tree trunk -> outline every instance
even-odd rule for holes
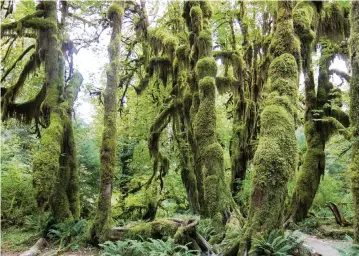
[[[93,225],[91,228],[91,241],[95,244],[105,239],[108,232],[109,232],[111,223],[111,199],[112,195],[116,153],[116,148],[117,132],[116,128],[117,106],[117,87],[119,83],[118,75],[119,65],[119,56],[120,38],[123,10],[119,2],[113,2],[109,8],[107,15],[111,22],[112,30],[111,38],[108,48],[110,64],[107,69],[107,83],[104,94],[104,128],[102,137],[101,156],[100,181],[100,187],[97,210]]]
[[[292,11],[292,1],[281,1],[277,3],[277,19],[276,30],[271,43],[270,51],[274,58],[270,65],[268,75],[270,86],[270,92],[266,100],[265,105],[260,117],[261,123],[258,147],[253,160],[254,170],[252,178],[252,192],[250,200],[248,223],[248,227],[244,238],[249,239],[258,232],[268,232],[272,230],[281,228],[283,223],[283,214],[285,197],[287,193],[287,182],[296,169],[298,153],[295,132],[295,120],[298,91],[298,65],[300,53],[299,42],[295,37],[293,28]]]
[[[191,113],[192,127],[190,136],[193,140],[192,147],[192,153],[194,153],[195,171],[197,182],[197,187],[199,196],[200,212],[201,216],[214,218],[219,223],[226,223],[230,206],[233,200],[230,193],[229,188],[225,183],[224,176],[223,150],[216,137],[215,83],[215,78],[217,74],[217,65],[215,60],[212,56],[212,34],[210,30],[211,7],[207,1],[199,1],[197,2],[187,1],[184,7],[184,15],[190,34],[190,40],[192,51],[190,62],[192,69],[189,79],[189,84],[192,95]]]
[[[295,29],[301,40],[301,50],[303,62],[303,71],[306,77],[305,82],[306,108],[304,130],[306,138],[307,150],[305,154],[303,164],[297,179],[292,201],[292,205],[290,221],[298,222],[303,220],[307,215],[312,204],[319,186],[321,178],[325,170],[325,144],[338,129],[332,124],[337,121],[347,128],[346,118],[339,118],[333,111],[332,98],[331,93],[334,87],[329,80],[329,68],[332,62],[339,50],[339,47],[335,47],[335,43],[328,40],[320,40],[321,47],[321,57],[319,63],[319,75],[317,92],[316,92],[313,72],[311,65],[311,54],[313,50],[313,42],[317,41],[316,36],[316,27],[319,21],[316,6],[311,2],[301,2],[296,7],[294,11],[294,21]],[[339,112],[345,115],[340,109],[335,110]],[[315,27],[314,32],[312,29],[313,25]],[[308,17],[310,21],[308,24]]]
[[[351,123],[354,129],[354,133],[353,133],[355,142],[352,147],[352,160],[350,170],[351,168],[352,182],[352,189],[354,204],[355,213],[354,222],[354,241],[359,244],[359,47],[358,43],[359,37],[359,2],[353,1],[351,7],[351,13],[350,18],[351,24],[350,53],[352,73],[352,76],[350,84],[350,113]]]
[[[59,222],[69,218],[79,218],[79,209],[78,178],[71,120],[73,102],[76,98],[77,91],[82,82],[82,78],[80,74],[75,74],[65,89],[65,77],[63,53],[58,49],[61,49],[60,33],[57,24],[57,10],[55,1],[48,1],[40,3],[45,12],[44,16],[48,23],[53,25],[40,30],[39,42],[46,47],[39,52],[40,56],[44,61],[45,69],[45,76],[46,96],[42,105],[42,111],[45,120],[49,125],[44,131],[41,138],[41,147],[39,152],[35,155],[33,167],[34,173],[33,175],[37,201],[39,207],[45,209],[50,208],[56,221]]]

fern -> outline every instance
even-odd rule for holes
[[[78,244],[80,241],[85,232],[87,227],[87,223],[84,219],[77,221],[71,220],[73,221],[67,221],[60,223],[54,225],[52,229],[50,229],[48,235],[55,243],[59,243],[59,251],[66,251],[69,249],[73,249],[73,250],[78,248]]]
[[[165,241],[158,239],[154,239],[150,238],[148,241],[128,240],[114,242],[108,241],[100,245],[104,251],[102,256],[161,256],[192,256],[196,251],[191,250],[185,245],[180,245],[176,244],[172,238],[169,238]]]
[[[211,219],[202,219],[204,220],[200,220],[199,224],[196,227],[196,231],[200,234],[208,241],[213,234],[214,236],[215,230]]]
[[[343,246],[335,246],[335,247],[339,252],[341,256],[355,256],[359,255],[359,245],[357,244],[353,244],[353,238],[347,235],[346,234],[345,239],[349,242],[347,245]]]
[[[292,255],[291,253],[294,249],[299,247],[302,242],[296,234],[286,235],[281,235],[281,230],[273,230],[268,236],[264,236],[254,239],[253,240],[253,244],[251,252],[250,250],[250,255],[283,256],[288,256]]]

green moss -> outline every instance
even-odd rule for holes
[[[220,94],[223,94],[229,92],[234,88],[232,88],[233,84],[233,78],[229,77],[216,77],[216,86]]]
[[[337,2],[326,2],[321,10],[320,15],[321,22],[320,23],[320,35],[325,36],[333,40],[338,42],[345,38],[345,24],[346,23],[345,14],[346,11],[344,6],[341,5]]]
[[[293,22],[295,31],[298,36],[303,43],[309,43],[309,44],[313,41],[315,37],[315,33],[312,29],[312,27],[316,27],[318,22],[318,17],[319,19],[317,12],[316,7],[313,2],[305,1],[300,1],[295,7],[293,11]]]
[[[250,199],[248,226],[244,236],[245,239],[249,238],[260,232],[266,233],[273,229],[281,228],[283,224],[283,213],[287,191],[287,182],[296,169],[298,156],[297,147],[297,142],[295,134],[295,108],[297,104],[298,86],[298,65],[300,57],[300,52],[299,41],[294,34],[292,16],[292,2],[281,1],[277,3],[277,19],[276,30],[272,40],[270,50],[274,58],[270,65],[268,73],[268,77],[270,84],[269,96],[265,102],[260,118],[260,134],[257,149],[255,153],[253,161],[252,186],[252,191]]]
[[[206,57],[199,60],[196,65],[196,75],[198,80],[199,80],[207,76],[214,77],[212,78],[216,77],[217,73],[217,65],[215,59],[211,57]]]
[[[272,54],[274,57],[278,57],[283,54],[285,53],[289,53],[293,55],[298,63],[299,63],[300,57],[300,43],[299,39],[295,36],[294,32],[293,21],[292,19],[288,19],[283,21],[279,24],[278,25],[271,43],[270,50]]]
[[[203,20],[202,15],[202,11],[200,7],[198,6],[193,6],[190,11],[191,22],[192,30],[195,34],[198,34],[202,29],[203,25],[202,20]]]
[[[210,19],[212,15],[212,11],[213,12],[211,4],[210,5],[209,1],[200,1],[200,5],[203,15],[204,18],[206,19]]]
[[[112,3],[108,9],[107,14],[107,15],[110,20],[118,19],[122,19],[124,12],[124,11],[120,4],[118,3]]]
[[[206,211],[208,216],[212,217],[217,214],[218,210],[218,204],[219,198],[218,198],[220,191],[218,191],[218,185],[220,181],[219,182],[218,176],[214,174],[215,175],[210,175],[206,177],[204,182],[205,194],[205,200],[207,203],[206,207],[207,207]]]
[[[197,39],[198,55],[199,58],[210,56],[212,51],[212,33],[208,30],[204,30],[202,31],[201,31]]]

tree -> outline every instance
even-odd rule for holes
[[[302,69],[305,75],[305,119],[304,128],[306,139],[307,149],[305,153],[302,166],[297,179],[292,201],[291,218],[294,222],[302,221],[307,215],[316,194],[321,178],[324,174],[325,168],[325,145],[334,133],[339,132],[348,138],[348,134],[345,128],[349,126],[349,119],[347,114],[336,103],[341,95],[340,89],[335,87],[329,80],[330,76],[330,66],[337,55],[345,55],[342,49],[336,42],[346,37],[344,22],[345,18],[345,8],[336,3],[325,3],[322,10],[318,10],[315,4],[311,2],[302,2],[297,4],[294,10],[294,28],[301,41],[301,53],[303,61]],[[311,60],[314,44],[318,40],[321,47],[321,56],[319,62],[319,68],[318,89],[315,88],[314,74]],[[339,29],[333,24],[329,26],[327,22],[340,23],[344,24]],[[326,19],[327,16],[333,16],[338,13],[343,15],[337,15],[335,20]],[[332,31],[334,27],[336,30]]]
[[[101,154],[100,183],[100,188],[96,216],[90,232],[91,239],[94,244],[104,240],[110,228],[111,223],[111,200],[113,187],[114,171],[116,159],[116,134],[117,103],[117,87],[119,83],[118,71],[119,69],[119,57],[122,20],[123,14],[123,10],[119,2],[113,2],[108,9],[107,15],[111,23],[112,29],[110,42],[108,47],[109,59],[109,65],[106,70],[107,76],[107,81],[106,88],[104,92],[104,126],[102,138]]]
[[[260,117],[261,122],[259,142],[253,161],[254,171],[252,175],[252,192],[250,200],[249,212],[247,228],[245,238],[253,236],[258,232],[268,232],[273,229],[281,228],[283,221],[283,213],[285,196],[287,192],[287,183],[290,176],[294,173],[297,163],[297,144],[295,134],[295,121],[298,92],[298,66],[300,55],[300,44],[294,33],[292,14],[292,1],[281,1],[277,3],[277,13],[275,31],[271,42],[270,51],[274,59],[272,61],[269,68],[268,75],[270,87],[269,93],[264,104],[264,108]]]
[[[22,122],[29,123],[34,119],[37,133],[40,134],[39,125],[45,128],[41,134],[41,148],[34,158],[33,169],[34,173],[33,177],[38,207],[45,210],[50,209],[56,221],[62,221],[68,218],[79,218],[79,211],[78,176],[76,162],[76,156],[71,119],[73,103],[77,96],[77,92],[82,82],[82,76],[78,73],[71,75],[69,83],[65,82],[65,63],[64,56],[67,52],[67,42],[63,38],[62,24],[57,22],[57,1],[46,1],[38,4],[34,12],[14,22],[1,25],[2,37],[11,36],[11,33],[32,37],[24,32],[29,30],[35,33],[36,41],[35,50],[23,68],[15,84],[7,88],[3,88],[2,101],[2,119],[5,120],[11,117],[15,117]],[[41,89],[35,97],[23,103],[15,103],[20,91],[24,87],[26,78],[37,70],[42,63],[44,66],[45,80]],[[22,58],[29,52],[29,47],[19,56],[18,60]],[[16,60],[14,65],[6,72],[2,79],[3,81],[16,64]],[[67,16],[63,14],[63,19]]]
[[[354,202],[355,216],[354,221],[354,231],[355,237],[354,241],[359,244],[359,93],[359,48],[358,44],[359,36],[359,2],[352,2],[350,16],[351,27],[350,36],[350,56],[351,60],[352,76],[350,84],[350,114],[351,124],[353,127],[353,136],[354,142],[352,148],[352,160],[350,168],[351,169],[352,189],[353,196]]]

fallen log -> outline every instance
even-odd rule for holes
[[[39,255],[42,250],[46,248],[48,244],[46,240],[43,238],[39,238],[36,243],[28,250],[20,254],[20,256],[34,256]]]
[[[339,208],[335,203],[331,202],[330,201],[327,205],[330,209],[335,217],[336,223],[343,227],[346,227],[351,225],[351,223],[347,221],[342,213],[339,209]]]
[[[170,237],[174,238],[175,242],[179,244],[186,245],[191,249],[197,250],[201,250],[203,252],[207,252],[208,255],[213,255],[213,251],[212,247],[201,235],[196,232],[196,225],[200,222],[196,219],[191,219],[185,220],[170,218],[168,219],[162,219],[156,220],[149,222],[144,222],[135,224],[131,224],[121,227],[116,227],[112,228],[108,235],[108,239],[112,241],[122,240],[129,239],[145,239],[149,238],[160,239],[165,240]]]

